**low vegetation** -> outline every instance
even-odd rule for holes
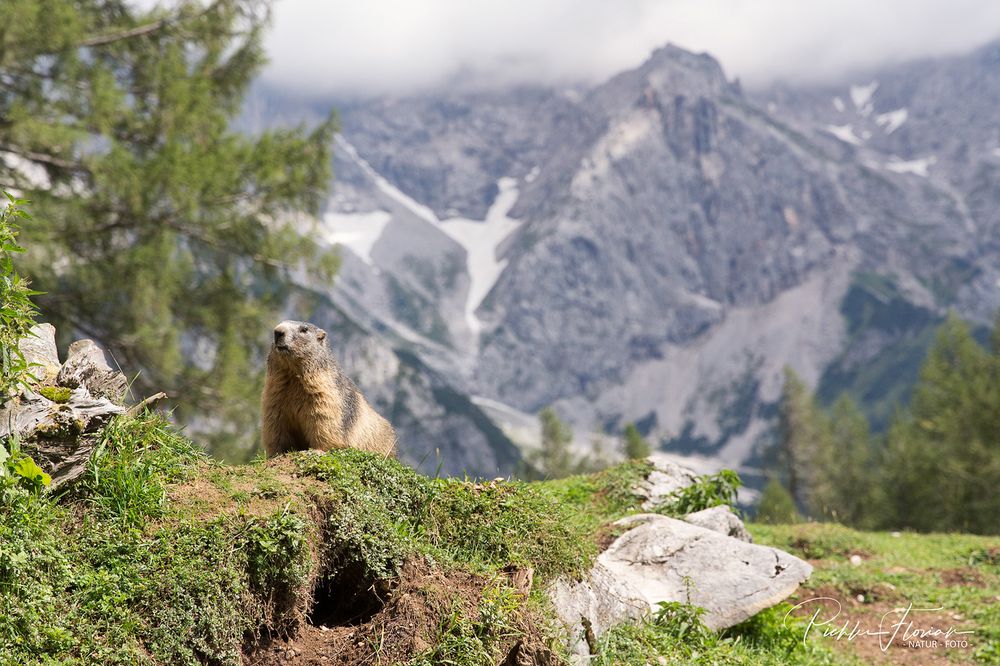
[[[5,442],[0,479],[0,658],[1,664],[273,664],[313,639],[341,663],[496,664],[520,648],[561,658],[561,635],[542,590],[553,577],[584,572],[610,535],[610,522],[639,508],[632,488],[651,470],[646,461],[631,461],[599,473],[543,482],[428,478],[396,462],[354,450],[298,454],[236,467],[212,461],[155,414],[117,418],[104,432],[84,477],[70,488],[47,491],[44,477],[11,442]],[[832,586],[846,595],[875,594],[886,575],[902,590],[928,592],[928,601],[942,601],[980,627],[1000,626],[995,607],[982,596],[997,595],[997,552],[984,538],[873,535],[814,525],[755,527],[758,539],[817,561],[817,574],[806,593]],[[719,635],[698,623],[698,609],[668,603],[648,622],[617,627],[599,639],[597,663],[845,663],[853,663],[850,652],[822,637],[802,641],[802,619],[784,620],[788,606],[777,607]],[[725,474],[704,478],[672,503],[678,513],[730,501],[739,479]],[[984,631],[975,637],[976,655],[995,654],[998,636]],[[931,580],[950,581],[956,570],[984,585],[970,592]],[[844,563],[855,550],[869,558],[860,568]]]
[[[813,563],[814,573],[788,601],[793,605],[822,596],[829,600],[821,604],[807,603],[792,614],[806,620],[821,606],[820,621],[832,617],[839,603],[841,614],[833,627],[838,630],[844,623],[877,632],[884,616],[888,626],[898,622],[902,611],[912,603],[912,610],[905,620],[914,622],[907,639],[904,625],[892,644],[883,651],[876,636],[862,634],[853,639],[818,636],[817,641],[835,650],[839,663],[854,657],[861,663],[1000,663],[1000,548],[1000,538],[962,534],[858,531],[834,524],[812,522],[793,525],[749,525],[756,542],[776,546]],[[969,632],[945,637],[941,635],[922,636],[914,634],[931,628]]]

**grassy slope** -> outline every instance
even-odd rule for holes
[[[914,609],[942,608],[934,612],[911,612],[907,617],[914,629],[951,628],[976,632],[954,637],[969,643],[949,648],[940,637],[937,646],[907,646],[902,635],[883,653],[876,636],[859,636],[852,641],[823,636],[820,640],[837,648],[840,654],[860,656],[865,663],[1000,663],[1000,538],[959,534],[932,534],[861,532],[833,524],[808,524],[780,526],[750,525],[755,541],[781,548],[810,561],[816,567],[812,576],[789,601],[797,603],[820,596],[835,598],[843,610],[836,628],[848,620],[851,628],[859,621],[861,627],[875,630],[887,612],[887,628],[900,620],[901,614],[895,611],[912,603]],[[816,611],[816,604],[810,604],[798,614],[806,618]],[[829,617],[835,606],[826,603],[820,621]]]
[[[642,463],[627,464],[597,475],[540,483],[494,482],[428,479],[396,463],[354,451],[298,455],[241,467],[211,462],[154,416],[136,420],[120,419],[109,429],[83,482],[62,497],[10,494],[0,499],[0,664],[238,664],[275,637],[308,629],[304,616],[324,589],[326,623],[351,622],[351,645],[376,662],[496,664],[518,640],[547,644],[558,652],[558,633],[541,590],[553,576],[583,572],[608,536],[607,523],[638,508],[630,489],[649,469]],[[642,626],[621,628],[602,638],[600,663],[643,663],[662,655],[672,663],[852,663],[826,642],[813,639],[802,645],[800,626],[785,627],[779,607],[722,636],[701,631],[681,606]],[[421,641],[393,642],[393,617],[387,610],[370,621],[402,570],[396,596],[424,599]],[[536,572],[531,595],[521,597],[507,571],[530,566]],[[759,537],[781,545],[802,528],[760,528]],[[996,586],[995,564],[976,564],[977,574]],[[984,546],[970,541],[952,549],[956,559]],[[435,585],[406,581],[406,572],[417,569]],[[961,612],[979,613],[971,596]],[[881,536],[856,535],[864,544]],[[822,566],[816,580],[827,581]]]

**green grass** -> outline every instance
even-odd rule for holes
[[[855,609],[858,614],[871,613],[875,625],[887,608],[905,606],[912,601],[915,608],[943,607],[942,615],[951,624],[975,631],[973,647],[947,652],[948,659],[962,663],[972,660],[1000,664],[1000,538],[974,535],[861,532],[833,524],[806,523],[789,526],[749,525],[756,541],[780,548],[811,561],[815,568],[813,574],[793,597],[793,601],[809,599],[818,593],[833,594],[845,603],[859,599]],[[851,555],[861,556],[860,564],[851,563]]]
[[[107,427],[83,477],[69,489],[55,494],[15,487],[0,505],[0,664],[237,664],[248,639],[281,633],[300,621],[315,584],[332,581],[336,589],[361,593],[397,575],[406,558],[423,555],[443,568],[461,568],[493,581],[508,564],[532,566],[540,583],[562,573],[583,571],[596,553],[600,526],[636,504],[628,489],[645,474],[638,464],[596,475],[537,484],[428,478],[397,462],[354,450],[297,454],[276,462],[234,466],[212,462],[158,416],[146,415],[139,418],[118,417]],[[484,595],[478,613],[443,618],[438,642],[423,656],[439,663],[461,653],[473,636],[480,646],[468,654],[494,655],[509,635],[514,599],[509,588],[495,583]]]
[[[521,635],[556,647],[560,635],[542,589],[557,576],[582,574],[612,533],[611,522],[640,508],[632,489],[649,473],[649,463],[634,461],[595,474],[535,483],[428,478],[395,461],[353,450],[290,455],[275,461],[230,466],[211,461],[157,416],[118,417],[106,430],[83,477],[70,489],[51,494],[39,483],[8,483],[0,501],[0,664],[237,664],[258,638],[283,634],[302,623],[314,590],[329,588],[348,601],[388,589],[387,584],[414,558],[443,575],[482,583],[449,606],[448,585],[430,642],[413,655],[412,664],[495,664]],[[981,627],[975,648],[984,661],[997,652],[999,568],[996,540],[954,535],[891,535],[854,532],[834,525],[754,526],[756,538],[817,561],[817,573],[801,595],[823,588],[870,595],[874,604],[887,583],[919,599],[945,604]],[[598,663],[732,663],[736,664],[853,663],[849,654],[823,640],[792,641],[801,625],[786,626],[780,607],[721,634],[702,629],[693,610],[674,604],[646,623],[619,626],[600,638]],[[674,503],[692,511],[727,499],[732,488],[722,478],[706,479]],[[536,582],[526,599],[513,591],[506,570],[533,568]],[[980,587],[953,585],[955,570],[974,572]],[[860,567],[848,562],[858,552],[866,558]],[[375,633],[365,638],[379,649]]]
[[[674,603],[661,605],[661,612],[646,622],[620,625],[603,635],[598,643],[598,655],[591,663],[602,666],[626,664],[667,664],[676,665],[699,664],[710,666],[718,664],[776,666],[799,664],[812,666],[864,664],[850,656],[840,655],[815,640],[803,641],[803,622],[796,620],[786,622],[787,604],[781,604],[760,613],[744,623],[723,632],[711,632],[699,623],[699,609]]]

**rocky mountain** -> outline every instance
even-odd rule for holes
[[[532,87],[498,91],[449,91],[404,98],[336,102],[344,124],[335,157],[336,182],[326,212],[309,231],[343,252],[343,267],[333,286],[313,285],[331,313],[357,329],[344,354],[379,356],[370,382],[388,395],[401,368],[433,380],[415,379],[424,407],[461,400],[469,423],[495,423],[522,444],[532,444],[531,414],[551,404],[580,431],[616,432],[633,420],[666,451],[753,472],[771,441],[783,365],[791,365],[827,399],[847,390],[862,398],[877,424],[884,424],[894,401],[905,397],[936,324],[950,307],[974,322],[988,322],[1000,306],[1000,131],[995,110],[1000,99],[1000,43],[963,57],[905,64],[841,86],[781,87],[748,93],[728,79],[715,59],[669,46],[655,52],[644,64],[591,88]],[[495,466],[505,445],[477,425],[478,443],[452,446],[456,470]],[[432,442],[436,425],[419,418]]]

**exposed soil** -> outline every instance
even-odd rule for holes
[[[986,584],[981,573],[973,567],[962,567],[960,568],[948,569],[940,570],[939,574],[944,585],[951,586],[973,586],[981,588]]]
[[[360,601],[357,614],[345,613],[344,604],[329,598],[334,590],[318,590],[309,617],[291,636],[265,639],[244,654],[244,663],[248,666],[307,665],[383,665],[404,663],[432,647],[442,620],[458,607],[466,614],[475,613],[487,581],[479,576],[455,570],[445,572],[418,559],[406,562],[393,589],[381,591],[385,603],[376,611],[370,597]],[[519,666],[534,664],[554,664],[543,644],[540,632],[529,620],[525,620],[522,639],[516,642],[512,638],[507,663]]]
[[[963,618],[944,609],[924,611],[926,604],[914,603],[911,610],[906,610],[910,603],[888,584],[881,584],[870,590],[851,590],[849,595],[831,586],[808,590],[800,590],[793,604],[812,599],[827,598],[804,604],[794,614],[807,620],[819,612],[809,635],[833,643],[836,648],[849,652],[870,664],[910,664],[923,666],[971,662],[978,640],[975,633],[945,635],[948,630],[963,631],[976,629]],[[877,635],[879,631],[889,632],[885,635]]]

